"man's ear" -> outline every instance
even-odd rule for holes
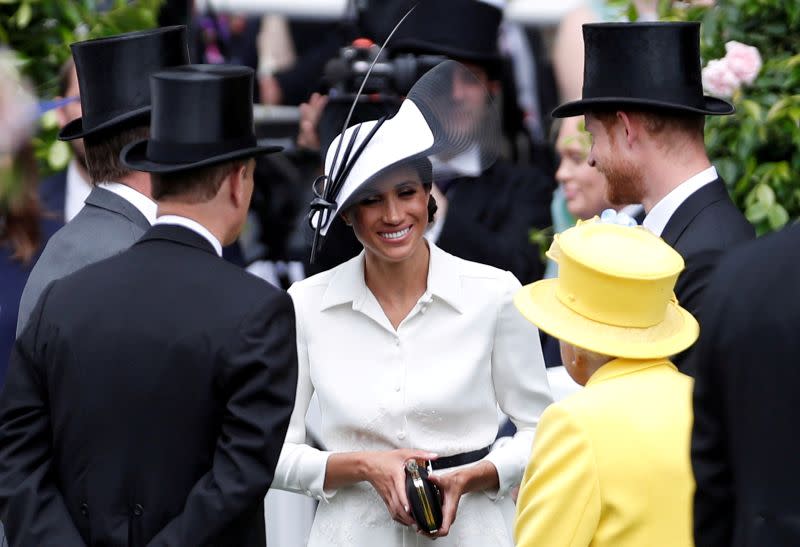
[[[347,213],[343,212],[339,214],[340,218],[344,221],[346,225],[351,226],[352,226],[352,223]]]
[[[630,148],[639,137],[641,129],[639,119],[629,113],[622,111],[617,111],[616,115],[621,124],[621,128],[624,130],[625,141]]]
[[[230,196],[232,201],[236,207],[240,207],[246,197],[245,181],[247,177],[248,164],[245,162],[243,163],[238,163],[233,165],[227,176],[230,189]]]

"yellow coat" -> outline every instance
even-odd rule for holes
[[[692,422],[692,379],[679,371],[667,360],[638,361],[618,359],[605,364],[591,377],[584,390],[548,407],[541,417],[531,457],[524,476],[518,500],[514,536],[519,547],[565,547],[569,546],[618,547],[681,547],[693,545],[691,516],[694,485],[690,459],[690,438]]]

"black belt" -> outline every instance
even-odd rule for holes
[[[431,461],[430,463],[433,470],[437,470],[451,468],[476,462],[484,458],[490,451],[489,446],[477,450],[445,457],[441,457]]]

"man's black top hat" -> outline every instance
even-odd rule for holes
[[[189,65],[154,73],[150,78],[153,105],[150,127],[150,138],[136,141],[123,148],[120,157],[123,164],[137,171],[160,173],[173,173],[279,151],[281,146],[258,146],[254,132],[253,107],[254,71],[249,67],[229,65]]]
[[[581,115],[589,111],[625,107],[653,108],[712,115],[723,115],[734,113],[734,106],[725,100],[703,95],[699,45],[700,24],[692,22],[652,22],[648,23],[600,23],[583,25],[585,60],[582,99],[563,104],[552,111],[552,116],[559,118]]]
[[[186,26],[173,26],[146,31],[127,33],[110,37],[73,43],[71,47],[79,82],[82,116],[64,126],[58,135],[60,140],[71,140],[93,135],[136,122],[147,123],[150,110],[150,92],[148,75],[164,68],[189,64]]]
[[[502,63],[498,48],[498,31],[502,18],[502,11],[494,6],[478,0],[425,0],[418,3],[414,10],[398,29],[387,47],[395,53],[433,54],[446,56],[457,60],[474,63],[484,66],[489,72],[496,73]]]

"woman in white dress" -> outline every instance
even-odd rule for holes
[[[429,157],[441,152],[462,153],[477,144],[464,137],[466,124],[446,122],[453,113],[441,105],[440,82],[464,67],[448,61],[424,77],[411,92],[394,118],[356,125],[332,143],[326,161],[326,172],[334,174],[322,182],[313,222],[323,235],[335,214],[352,226],[365,251],[342,265],[293,285],[290,291],[296,310],[299,370],[296,404],[272,487],[306,494],[320,500],[309,542],[310,546],[405,546],[426,544],[435,538],[416,532],[405,491],[404,463],[409,459],[432,460],[433,480],[443,492],[443,522],[436,535],[439,546],[511,546],[512,489],[518,485],[528,459],[538,418],[551,401],[537,332],[514,307],[512,297],[521,286],[511,273],[451,256],[423,238],[435,207],[430,197],[432,173]],[[313,393],[320,403],[322,451],[306,444],[305,417]],[[489,451],[498,431],[498,406],[517,426],[515,437]]]

